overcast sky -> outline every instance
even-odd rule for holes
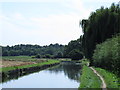
[[[4,45],[4,46],[8,45],[25,44],[29,44],[48,45],[52,43],[67,44],[68,44],[69,41],[74,40],[79,38],[82,33],[81,27],[79,27],[79,22],[80,20],[88,18],[88,17],[92,11],[94,11],[102,6],[107,7],[109,7],[113,2],[118,3],[119,0],[33,0],[0,0],[0,45]]]

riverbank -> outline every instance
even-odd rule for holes
[[[73,62],[60,62],[60,64],[56,65],[53,66],[46,69],[34,72],[23,76],[18,77],[17,74],[9,78],[12,78],[8,80],[9,81],[3,82],[1,83],[3,88],[66,88],[67,89],[72,88],[76,88],[77,90],[77,86],[78,88],[80,82],[78,81],[80,80],[78,80],[80,76],[81,66],[80,64],[77,64]]]
[[[2,82],[4,82],[11,79],[15,79],[22,76],[35,72],[37,72],[41,70],[43,70],[47,68],[51,67],[55,65],[57,65],[61,62],[57,60],[47,60],[47,61],[35,64],[25,65],[21,66],[17,66],[7,67],[1,68],[2,70],[2,72],[0,72],[0,76],[2,79],[1,83]]]
[[[24,65],[20,66],[16,66],[6,67],[0,68],[1,70],[0,69],[1,72],[5,72],[13,70],[21,69],[35,67],[39,67],[44,65],[48,65],[53,64],[61,62],[57,60],[47,60],[47,61],[34,64]]]
[[[82,69],[82,74],[80,78],[80,85],[79,89],[82,88],[101,88],[101,80],[99,78],[88,66],[84,65]]]
[[[82,74],[80,78],[80,83],[81,81],[79,88],[79,89],[82,88],[101,88],[102,84],[102,83],[99,77],[96,75],[95,74],[89,67],[88,63],[90,62],[86,60],[82,60],[81,62],[83,67],[82,68]],[[118,75],[113,74],[113,73],[108,71],[104,69],[92,67],[97,71],[97,74],[98,72],[100,76],[102,76],[106,84],[107,89],[108,88],[111,88],[120,89],[120,78],[118,77],[116,76]]]
[[[98,68],[94,68],[103,78],[104,76],[104,79],[107,85],[107,88],[119,88],[120,90],[120,78],[118,77],[116,77],[118,76],[104,69]]]

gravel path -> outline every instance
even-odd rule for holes
[[[102,87],[100,87],[104,90],[108,90],[106,88],[106,84],[103,78],[94,68],[90,67],[90,69],[92,69],[95,74],[101,79],[102,83]]]

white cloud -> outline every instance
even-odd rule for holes
[[[11,15],[5,16],[4,15],[0,17],[3,19],[2,28],[2,41],[3,45],[7,45],[7,44],[11,45],[24,43],[23,44],[29,43],[32,44],[37,44],[44,45],[52,43],[56,43],[67,44],[69,41],[77,39],[82,33],[82,31],[80,27],[79,26],[79,21],[84,18],[86,18],[89,16],[90,10],[88,10],[85,8],[84,7],[81,0],[64,0],[66,1],[60,0],[56,0],[57,3],[57,1],[60,2],[65,6],[71,9],[74,9],[74,12],[71,11],[70,13],[66,14],[63,12],[62,14],[58,14],[48,15],[48,17],[29,17],[25,17],[23,13],[19,12],[13,13]],[[48,2],[53,1],[55,0],[51,0]],[[46,0],[47,3],[48,0]]]
[[[24,18],[21,13],[18,13],[18,12],[14,14],[13,17],[14,18],[19,20],[23,20]]]
[[[59,43],[66,44],[71,40],[79,38],[80,34],[82,34],[79,27],[79,21],[80,17],[76,14],[72,14],[66,15],[63,14],[59,15],[52,15],[48,17],[40,18],[30,18],[28,23],[27,19],[22,23],[23,22],[19,22],[19,24],[14,23],[16,22],[11,21],[11,22],[6,20],[3,22],[3,26],[2,37],[3,43],[7,42],[11,42],[12,44],[17,43],[22,43],[41,44],[43,45],[53,43]],[[27,26],[27,24],[29,28],[22,27],[20,27],[24,25]],[[34,25],[32,27],[34,28],[30,29],[28,29],[32,26],[30,25]],[[6,26],[8,27],[5,27]]]

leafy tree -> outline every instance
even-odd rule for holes
[[[41,58],[41,56],[42,55],[38,54],[34,57],[37,58]]]
[[[69,54],[71,59],[74,60],[79,60],[83,58],[83,57],[82,53],[78,50],[77,49],[73,49]]]
[[[51,58],[53,57],[49,54],[47,54],[46,53],[45,58]]]
[[[97,66],[108,69],[109,70],[111,70],[115,72],[119,73],[120,76],[120,53],[119,55],[120,47],[120,35],[117,36],[107,40],[106,41],[102,43],[97,45],[95,51],[94,49],[93,59],[94,61],[93,62],[95,66]]]
[[[64,51],[64,57],[70,58],[70,54],[69,54],[72,50],[76,49],[82,52],[81,41],[81,39],[76,39],[78,40],[73,40],[68,43],[69,44],[65,46]]]
[[[91,64],[93,64],[92,55],[93,57],[94,50],[96,47],[96,45],[101,43],[105,41],[106,39],[111,38],[112,38],[112,36],[117,34],[120,33],[120,8],[119,4],[112,4],[111,7],[107,8],[102,7],[99,9],[98,9],[94,12],[92,12],[88,19],[83,19],[80,23],[81,26],[84,34],[83,33],[82,39],[81,41],[83,50],[85,57],[90,59],[91,61],[90,65]]]
[[[62,58],[63,57],[63,53],[62,52],[58,52],[56,56],[53,58]]]

